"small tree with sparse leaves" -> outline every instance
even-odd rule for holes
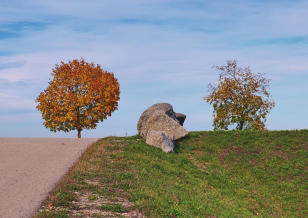
[[[220,71],[217,85],[209,84],[209,90],[210,94],[203,99],[212,104],[214,109],[213,114],[214,119],[213,122],[214,129],[222,129],[227,130],[230,125],[236,124],[236,129],[242,130],[243,129],[264,129],[265,127],[266,117],[269,112],[275,105],[268,90],[269,88],[269,80],[264,77],[264,74],[259,73],[255,74],[252,73],[249,67],[243,68],[238,66],[237,61],[227,61],[227,65],[223,66],[216,66],[216,69]]]

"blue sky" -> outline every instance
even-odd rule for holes
[[[195,0],[190,1],[178,0],[142,0],[118,1],[98,0],[84,1],[78,0],[54,1],[26,0],[28,1],[1,0],[0,8],[0,137],[75,137],[77,132],[63,133],[54,133],[43,127],[40,112],[36,110],[35,98],[47,86],[53,66],[60,62],[82,57],[87,61],[99,64],[106,70],[113,72],[119,80],[121,89],[121,97],[118,110],[94,130],[82,132],[84,137],[102,137],[110,135],[131,135],[137,133],[136,127],[139,116],[149,106],[158,102],[167,102],[172,104],[175,111],[188,115],[184,125],[189,131],[212,129],[212,107],[201,99],[208,94],[207,85],[216,81],[218,73],[212,66],[225,64],[227,60],[237,59],[241,66],[250,66],[253,72],[263,72],[271,81],[271,92],[276,105],[268,117],[267,128],[272,130],[308,128],[308,7],[308,0],[261,0],[241,1],[225,0],[217,1]]]

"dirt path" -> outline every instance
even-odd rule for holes
[[[31,217],[38,208],[41,202],[46,198],[48,194],[59,180],[67,171],[73,163],[89,145],[98,140],[93,138],[89,139],[54,138],[0,138],[0,218],[6,218]]]

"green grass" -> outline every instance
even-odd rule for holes
[[[124,212],[125,210],[126,209],[121,206],[123,205],[117,204],[105,204],[101,206],[102,209],[106,211],[120,212]]]
[[[175,152],[167,154],[156,148],[146,145],[143,139],[138,136],[128,137],[110,137],[102,139],[86,151],[44,203],[42,208],[49,204],[66,209],[69,216],[76,206],[72,201],[78,201],[78,193],[87,193],[90,201],[98,200],[96,196],[107,199],[111,202],[98,206],[99,210],[113,212],[118,216],[127,211],[136,210],[140,211],[147,217],[260,217],[308,217],[308,174],[308,129],[299,131],[224,131],[190,132],[188,136],[176,143]],[[116,203],[118,198],[125,199],[134,204],[127,206]],[[48,213],[44,210],[36,216],[43,217],[42,213]],[[57,209],[50,209],[49,213],[57,212]],[[96,181],[93,184],[86,181]]]

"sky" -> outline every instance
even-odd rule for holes
[[[190,131],[213,130],[212,106],[202,99],[208,94],[208,83],[216,83],[219,73],[212,66],[226,64],[227,60],[237,60],[240,66],[250,66],[253,73],[262,72],[270,81],[270,91],[276,105],[267,118],[266,127],[271,130],[298,129],[308,129],[308,0],[222,0],[218,1],[196,0],[187,1],[181,0],[93,0],[89,1],[79,0],[30,0],[24,1],[0,0],[0,137],[76,137],[76,131],[54,133],[44,127],[40,112],[36,108],[35,99],[48,85],[53,67],[62,61],[66,62],[81,57],[90,62],[101,65],[103,69],[114,73],[120,84],[121,93],[118,109],[107,119],[99,123],[96,129],[82,132],[82,137],[96,137],[133,135],[137,133],[137,122],[142,112],[154,103],[165,102],[172,104],[175,111],[188,115],[183,126]]]

